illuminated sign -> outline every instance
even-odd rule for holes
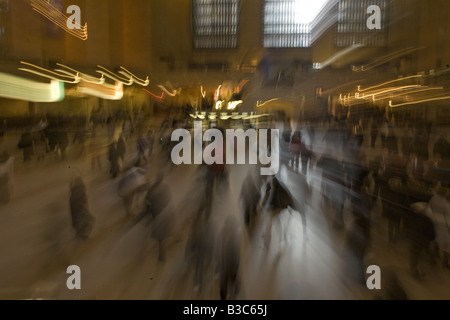
[[[6,98],[22,100],[33,102],[54,102],[64,100],[64,85],[62,81],[52,80],[48,83],[39,82],[4,73],[0,73],[0,96]]]

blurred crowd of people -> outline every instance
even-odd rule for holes
[[[23,162],[42,161],[51,154],[56,154],[58,161],[67,159],[69,150],[76,150],[70,157],[88,160],[94,172],[107,172],[110,180],[117,184],[117,195],[123,202],[123,207],[130,231],[138,224],[147,228],[149,237],[158,243],[158,261],[167,261],[167,240],[177,234],[187,236],[185,247],[185,276],[191,272],[195,288],[200,292],[219,273],[220,299],[232,299],[238,297],[241,286],[240,255],[244,237],[252,238],[258,229],[263,229],[264,241],[267,250],[272,240],[272,221],[283,214],[299,214],[304,229],[297,231],[306,237],[308,208],[317,213],[333,212],[330,222],[337,232],[343,232],[345,239],[345,259],[348,263],[348,272],[356,282],[365,285],[366,260],[372,244],[374,228],[374,209],[381,202],[382,217],[387,227],[386,241],[393,246],[403,242],[408,243],[409,268],[413,277],[421,280],[424,275],[422,265],[430,261],[439,262],[444,269],[449,268],[450,240],[450,161],[447,135],[436,128],[424,124],[397,120],[392,116],[361,118],[356,121],[340,120],[295,123],[287,117],[280,117],[270,122],[269,128],[280,128],[280,164],[287,169],[287,178],[298,187],[294,193],[280,174],[273,177],[262,177],[257,168],[244,177],[242,185],[231,185],[228,164],[198,165],[188,182],[192,189],[187,200],[182,200],[180,208],[174,205],[175,196],[165,176],[175,168],[169,157],[173,144],[169,136],[176,127],[191,129],[188,119],[181,113],[162,118],[158,122],[134,121],[129,117],[109,118],[103,123],[83,122],[74,127],[67,126],[62,118],[41,118],[35,127],[23,133],[16,145],[23,151]],[[84,241],[92,235],[97,219],[89,204],[89,189],[83,176],[77,173],[70,182],[70,213],[76,238]],[[11,200],[14,157],[5,152],[0,157],[0,201],[7,202]],[[239,213],[230,213],[218,219],[214,200],[231,189],[240,190]],[[313,188],[308,178],[311,174],[320,175],[322,206],[315,206],[312,201]],[[351,211],[351,218],[345,218],[346,207]],[[107,160],[109,164],[107,170],[102,163]]]

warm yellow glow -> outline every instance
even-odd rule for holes
[[[147,75],[146,80],[144,80],[138,77],[122,66],[120,67],[122,70],[118,72],[124,75],[134,82],[138,84],[143,86],[147,86],[149,83],[149,78]]]
[[[48,78],[48,79],[65,82],[70,83],[78,83],[80,80],[79,76],[75,75],[76,76],[58,73],[53,71],[27,62],[22,61],[19,63],[38,69],[36,70],[35,70],[27,68],[18,68],[18,70],[25,71],[31,73]],[[37,71],[40,70],[42,71]]]
[[[122,99],[123,95],[123,84],[120,82],[116,82],[114,85],[110,84],[96,84],[88,82],[80,82],[76,89],[78,92],[97,97],[109,100],[118,100]]]
[[[357,49],[363,46],[362,44],[356,44],[352,46],[344,49],[338,52],[327,59],[325,61],[316,63],[313,64],[315,69],[322,69],[326,67],[334,62],[343,56],[344,56]]]
[[[411,85],[407,86],[403,86],[386,88],[363,93],[357,92],[343,96],[340,93],[339,99],[341,103],[347,106],[355,105],[361,103],[357,100],[364,100],[368,101],[371,100],[374,102],[377,100],[387,99],[388,98],[392,99],[392,98],[401,96],[434,90],[442,90],[444,87],[427,87],[419,85]]]
[[[261,107],[268,103],[279,100],[279,98],[275,98],[268,100],[262,103],[261,104],[260,100],[258,100],[256,105],[257,107]]]
[[[126,85],[131,85],[133,84],[133,80],[130,78],[127,79],[115,74],[115,73],[102,66],[98,65],[97,67],[98,67],[104,70],[99,70],[95,71],[117,82],[120,82]]]
[[[49,1],[41,0],[31,0],[31,5],[34,10],[39,13],[52,22],[64,30],[68,33],[82,40],[86,40],[88,36],[87,33],[87,23],[83,26],[75,22],[75,28],[70,30],[67,26],[67,21],[68,17],[64,14],[59,11],[58,9],[51,5]]]
[[[423,76],[421,75],[412,75],[414,76],[410,76],[393,80],[379,84],[380,85],[373,86],[365,89],[361,89],[359,85],[358,87],[358,91],[361,92],[362,92],[376,88],[389,84],[396,82],[402,81],[414,78],[419,78]]]
[[[215,107],[216,110],[220,110],[222,107],[223,102],[224,101],[220,100],[216,102]]]
[[[238,101],[234,101],[228,102],[227,109],[230,110],[234,110],[238,105],[243,103],[243,101],[241,100],[236,100]]]
[[[101,84],[105,82],[105,79],[103,75],[99,78],[92,76],[86,74],[74,69],[62,64],[58,63],[57,64],[57,65],[65,68],[69,70],[69,71],[61,69],[55,69],[55,71],[74,77],[78,77],[80,80],[97,84]]]
[[[49,83],[44,83],[31,80],[8,74],[4,73],[0,73],[0,96],[6,98],[22,100],[33,102],[52,102],[64,100],[64,86],[62,81],[53,80]]]
[[[158,87],[169,95],[171,96],[175,96],[178,92],[178,90],[174,90],[171,92],[170,92],[162,85],[158,85]]]
[[[201,94],[204,99],[206,95],[206,90],[203,90],[203,86],[201,86],[200,89]]]
[[[417,104],[425,102],[437,101],[441,100],[445,100],[450,99],[450,96],[446,96],[442,97],[438,97],[425,99],[420,100],[416,100],[409,102],[401,103],[393,105],[391,99],[389,102],[389,106],[392,108],[398,107],[406,105]]]
[[[360,71],[367,71],[400,57],[425,48],[426,47],[417,48],[409,47],[389,54],[385,56],[379,58],[365,65],[363,65],[359,67],[353,67],[353,71],[359,72]]]

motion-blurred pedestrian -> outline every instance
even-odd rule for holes
[[[80,240],[86,240],[92,232],[95,221],[94,216],[90,213],[88,201],[88,197],[87,193],[86,186],[83,180],[80,176],[74,176],[71,181],[70,186],[70,210],[72,221],[72,226],[75,230],[76,234],[76,238]]]

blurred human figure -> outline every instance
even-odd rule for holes
[[[279,181],[277,177],[273,177],[266,185],[266,189],[264,198],[262,201],[262,212],[267,215],[268,221],[264,235],[265,239],[265,247],[269,248],[272,236],[272,228],[275,217],[280,218],[280,214],[286,210],[290,213],[297,212],[300,214],[302,220],[303,236],[306,236],[306,217],[305,212],[300,211],[292,195],[285,185]],[[286,236],[282,230],[282,237]]]
[[[345,260],[348,265],[348,271],[351,278],[357,283],[365,286],[365,274],[366,272],[364,263],[367,251],[370,245],[370,216],[368,204],[359,196],[354,196],[351,201],[351,209],[353,218],[347,231],[346,230],[345,247],[346,253]]]
[[[140,165],[142,160],[147,161],[146,155],[145,155],[147,144],[143,136],[141,135],[139,135],[137,139],[137,151],[138,151],[137,155],[137,159],[135,165],[135,166],[139,166]]]
[[[117,176],[119,172],[119,158],[117,150],[116,144],[117,143],[113,142],[111,144],[110,142],[108,153],[108,159],[110,163],[110,170],[109,172],[113,178],[117,177]]]
[[[91,137],[88,142],[87,155],[90,159],[91,165],[92,170],[96,170],[96,169],[100,171],[102,168],[102,158],[106,152],[107,146],[107,142],[102,139],[103,138],[97,137]]]
[[[31,133],[27,131],[22,134],[20,139],[17,145],[17,147],[23,150],[23,161],[26,162],[31,160],[31,159],[34,154],[34,150],[33,141]]]
[[[67,130],[61,129],[58,133],[58,143],[57,147],[59,152],[59,155],[62,160],[64,160],[66,156],[67,149],[69,145],[69,132],[68,134]]]
[[[14,157],[4,150],[0,155],[0,203],[6,204],[11,200],[13,193],[13,179],[14,161]]]
[[[333,152],[333,149],[328,149],[320,158],[317,163],[317,167],[321,169],[322,173],[322,194],[325,204],[329,205],[333,209],[335,214],[333,224],[336,229],[343,229],[345,225],[344,220],[344,206],[347,194],[345,179],[345,173],[343,164],[341,160],[337,158],[337,154]]]
[[[244,215],[244,222],[248,232],[251,237],[255,228],[258,211],[258,204],[260,203],[261,195],[262,180],[258,168],[255,170],[250,170],[243,182],[241,189],[240,196],[240,200],[243,207]]]
[[[287,168],[289,168],[291,159],[290,150],[291,133],[290,126],[287,130],[285,127],[280,138],[280,144],[279,148],[280,158],[280,167],[284,166],[283,165]]]
[[[240,273],[241,238],[241,236],[239,224],[234,216],[228,215],[225,221],[222,231],[222,238],[220,278],[220,298],[223,300],[232,300],[236,298],[240,291],[241,284]]]
[[[291,164],[290,162],[291,168],[295,171],[297,171],[299,167],[300,156],[302,147],[302,143],[301,139],[302,139],[300,131],[295,131],[292,137],[290,142],[289,149],[291,157]]]
[[[152,156],[154,143],[155,138],[154,137],[153,130],[151,129],[149,131],[148,129],[147,137],[148,149],[148,153],[149,159]]]
[[[379,192],[382,205],[382,215],[387,219],[388,225],[388,241],[393,244],[397,242],[401,234],[401,226],[404,217],[408,218],[408,210],[409,201],[407,191],[399,177],[378,176]]]
[[[409,241],[409,263],[411,275],[415,278],[419,280],[423,279],[424,275],[422,267],[424,258],[429,252],[430,246],[435,239],[436,235],[433,223],[426,213],[427,208],[427,204],[422,202],[417,202],[410,205],[411,206],[410,218],[407,223],[408,227]]]
[[[171,236],[172,236],[175,223],[175,213],[168,202],[167,205],[160,213],[156,215],[151,224],[151,237],[158,242],[158,261],[165,261],[166,257],[166,250],[164,242]]]
[[[122,165],[124,164],[125,157],[126,151],[126,144],[123,133],[119,136],[119,137],[117,141],[116,151],[117,151],[118,158]]]
[[[194,289],[200,293],[204,290],[205,284],[209,281],[208,277],[211,276],[215,269],[214,262],[216,258],[214,255],[216,243],[215,230],[210,218],[206,219],[200,216],[195,216],[187,239],[185,251],[185,263],[193,268],[194,284]]]
[[[86,240],[91,233],[95,222],[95,218],[91,213],[89,209],[88,198],[86,186],[83,180],[80,176],[74,176],[70,183],[70,210],[72,221],[72,226],[75,230],[76,234],[76,238],[80,240]]]
[[[429,203],[429,213],[435,229],[436,235],[437,255],[442,264],[443,268],[450,269],[449,261],[450,249],[450,203],[449,198],[450,194],[449,189],[442,186],[439,181],[434,188],[434,193]]]
[[[47,143],[47,139],[43,131],[39,131],[34,134],[33,138],[33,142],[36,156],[36,159],[38,162],[44,160],[48,147]]]
[[[138,220],[142,219],[145,215],[150,223],[152,221],[166,208],[170,201],[170,190],[168,186],[163,179],[163,173],[159,172],[155,181],[146,192],[144,209],[142,214],[136,218]]]
[[[148,187],[147,183],[146,172],[144,169],[137,167],[132,167],[126,172],[121,176],[118,185],[118,195],[122,198],[126,211],[127,216],[131,216],[133,214],[135,202],[135,198]]]
[[[372,121],[370,133],[371,137],[371,141],[370,144],[373,149],[375,146],[376,141],[379,134],[379,130],[378,125],[379,127],[378,121],[374,118],[373,117]]]
[[[382,147],[383,149],[387,147],[387,139],[389,136],[389,121],[386,119],[384,119],[381,124],[380,129],[380,136],[382,144]]]
[[[301,145],[300,153],[301,163],[301,170],[302,174],[306,175],[308,170],[308,166],[310,165],[313,155],[312,151],[308,148],[304,142],[302,140]]]

